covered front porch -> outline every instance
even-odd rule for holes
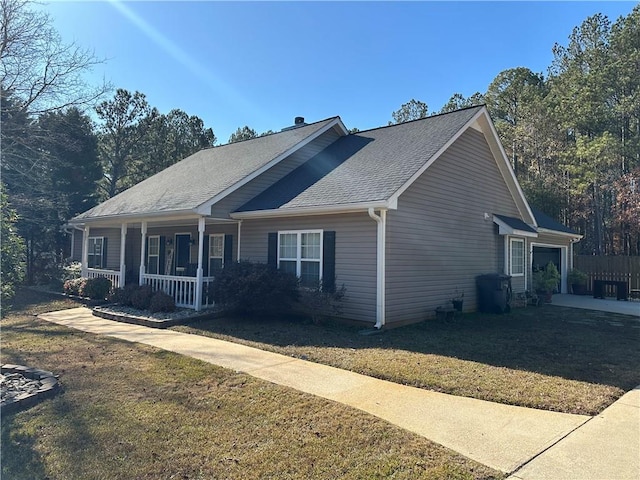
[[[150,218],[137,221],[124,221],[119,224],[94,222],[75,227],[82,232],[81,249],[75,248],[75,257],[81,252],[82,276],[86,278],[105,277],[111,281],[114,288],[122,288],[127,284],[150,285],[154,291],[162,291],[173,297],[177,307],[190,308],[197,311],[215,306],[209,292],[217,273],[224,265],[237,259],[242,222],[201,216],[188,218],[156,219]]]

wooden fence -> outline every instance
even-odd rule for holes
[[[573,267],[588,274],[588,287],[589,291],[593,291],[593,279],[605,280],[622,281],[628,282],[629,290],[640,290],[640,256],[598,256],[578,255],[574,257]],[[614,293],[606,291],[610,295]]]

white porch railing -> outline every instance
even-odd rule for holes
[[[108,278],[111,282],[114,289],[120,288],[120,273],[119,271],[91,268],[87,268],[87,278],[94,278],[103,277]]]
[[[150,285],[154,291],[160,290],[173,297],[177,307],[189,308],[196,309],[196,298],[197,278],[186,276],[174,276],[151,274],[143,274],[143,283]],[[213,281],[213,277],[204,277],[203,284],[202,307],[207,308],[213,306],[213,301],[208,294],[209,288],[209,284]]]
[[[203,308],[209,308],[213,307],[215,303],[210,293],[210,287],[213,283],[215,277],[203,277],[203,285],[202,304]]]

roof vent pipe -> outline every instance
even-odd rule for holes
[[[295,117],[294,122],[295,125],[302,125],[306,122],[304,122],[304,117],[297,116],[299,117]]]

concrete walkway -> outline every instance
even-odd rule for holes
[[[640,421],[637,396],[623,397],[622,407],[618,408],[618,402],[594,419],[590,417],[531,409],[448,395],[405,386],[326,366],[207,337],[116,322],[95,317],[89,309],[82,307],[40,315],[41,319],[94,334],[99,334],[149,345],[188,356],[357,408],[447,447],[479,462],[506,473],[514,473],[513,479],[571,478],[548,473],[559,467],[572,471],[576,456],[581,458],[586,444],[598,442],[597,450],[585,450],[591,463],[606,468],[606,479],[639,479],[640,472],[638,426]],[[582,474],[575,477],[585,480],[605,477]],[[609,442],[620,434],[621,438],[614,443]],[[615,447],[615,455],[608,450]],[[586,466],[581,472],[589,472]]]
[[[597,299],[590,296],[563,294],[555,294],[552,298],[552,305],[584,309],[630,315],[640,317],[640,302],[631,300],[627,301],[605,298],[607,299]]]

